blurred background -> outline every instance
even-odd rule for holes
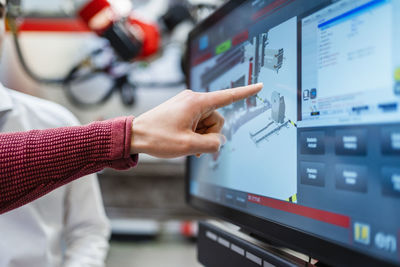
[[[157,28],[157,34],[150,33],[145,45],[148,53],[143,54],[143,50],[126,44],[122,35],[120,43],[114,41],[113,37],[89,23],[81,11],[92,1],[82,0],[21,0],[19,9],[14,11],[19,17],[7,25],[7,35],[4,41],[0,70],[0,79],[4,86],[61,104],[72,112],[83,123],[126,115],[139,115],[175,95],[186,88],[184,68],[185,62],[185,42],[191,29],[226,0],[109,0],[116,15],[115,25],[120,22],[129,24],[131,36],[143,48],[143,33],[148,34],[143,26],[140,34],[136,32],[142,21]],[[195,249],[196,221],[205,217],[185,205],[184,192],[185,158],[164,161],[141,154],[139,166],[125,173],[108,169],[98,174],[105,210],[112,227],[111,247],[106,261],[108,266],[197,266]],[[116,29],[112,34],[119,34]]]

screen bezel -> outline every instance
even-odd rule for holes
[[[191,206],[199,210],[208,214],[230,222],[241,227],[242,229],[251,234],[279,246],[286,247],[304,253],[329,265],[361,265],[370,266],[374,265],[397,266],[383,258],[374,257],[369,254],[363,253],[349,246],[341,245],[303,231],[254,215],[246,213],[203,199],[197,197],[190,194],[190,184],[191,162],[194,157],[192,156],[187,158],[186,163],[185,188],[185,198],[187,203]],[[192,40],[220,20],[231,11],[249,0],[231,0],[225,4],[200,23],[190,32],[187,43],[186,56],[186,60],[184,66],[187,77],[188,88],[190,88],[190,54],[190,45]],[[301,64],[301,47],[298,43],[298,64]],[[311,10],[304,14],[299,14],[303,16],[310,14],[323,7]],[[301,84],[301,75],[298,75],[298,84]],[[299,38],[302,31],[298,31]],[[293,0],[296,1],[304,1],[302,0]]]

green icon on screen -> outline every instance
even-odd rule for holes
[[[231,48],[232,46],[231,40],[227,40],[216,47],[216,53],[217,55],[225,52]]]

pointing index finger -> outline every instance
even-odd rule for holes
[[[206,103],[207,107],[211,107],[216,109],[232,104],[232,103],[246,98],[256,94],[262,89],[263,85],[261,82],[256,84],[236,88],[217,91],[209,93],[206,93]]]

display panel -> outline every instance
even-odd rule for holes
[[[400,251],[398,245],[400,234],[400,53],[396,48],[400,47],[400,3],[392,0],[293,1],[287,0],[266,1],[254,0],[229,3],[191,33],[189,43],[189,85],[194,91],[208,92],[260,82],[264,83],[264,89],[257,95],[219,110],[225,118],[224,134],[228,140],[218,153],[189,159],[188,192],[189,202],[198,207],[268,235],[268,230],[262,224],[249,226],[250,217],[279,225],[282,231],[290,229],[324,242],[395,264],[400,264]],[[326,257],[330,252],[321,251],[317,256]],[[238,218],[236,211],[249,217]],[[305,245],[311,251],[316,244]],[[281,241],[290,246],[290,240]]]

